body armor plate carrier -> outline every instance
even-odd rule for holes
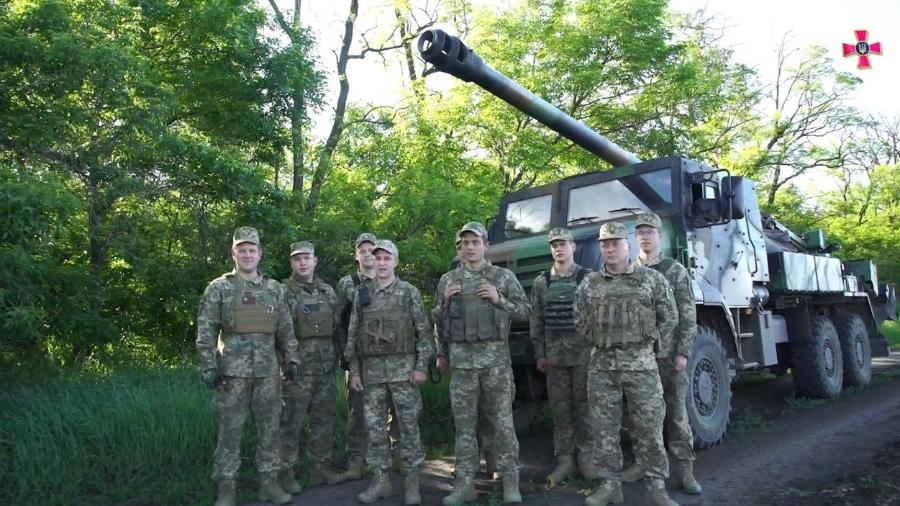
[[[475,293],[475,288],[468,291],[464,285],[463,291],[451,300],[447,321],[449,325],[448,334],[452,342],[471,342],[508,339],[510,323],[509,312],[495,306]],[[494,279],[499,268],[490,265],[484,272],[484,278],[489,284],[494,284]],[[457,271],[454,275],[454,281],[462,283]]]
[[[579,266],[574,276],[551,280],[549,271],[543,273],[547,286],[546,306],[544,314],[544,321],[545,329],[549,331],[574,331],[574,298],[577,287],[589,271]]]
[[[416,329],[413,325],[408,300],[406,304],[401,298],[389,306],[382,306],[377,311],[367,307],[363,310],[359,330],[360,334],[359,341],[360,350],[362,357],[380,356],[402,354],[415,354]]]
[[[595,275],[591,281],[592,286],[590,303],[591,311],[590,321],[593,344],[598,347],[620,347],[652,341],[658,338],[656,315],[651,294],[644,285],[644,276],[639,267],[633,273],[623,274],[615,278],[610,278],[601,274]]]
[[[244,286],[240,280],[234,279],[233,283],[236,288],[233,299],[234,317],[234,333],[239,334],[264,333],[268,334],[276,332],[277,313],[277,301],[274,294],[268,290],[268,280],[264,280],[262,288]]]

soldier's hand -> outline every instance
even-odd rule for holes
[[[363,386],[360,375],[350,375],[349,385],[350,389],[356,392],[363,392]]]
[[[413,386],[421,385],[425,381],[426,377],[426,373],[422,371],[417,370],[413,370],[410,381]]]
[[[210,368],[205,370],[201,374],[201,378],[203,382],[208,388],[213,389],[221,382],[221,379],[216,368]]]
[[[446,373],[449,368],[449,363],[447,359],[443,356],[439,356],[436,360],[436,365],[438,370],[442,373]]]
[[[286,367],[285,372],[285,376],[287,380],[291,382],[295,382],[298,377],[299,373],[298,368],[298,364],[294,362],[290,362]]]
[[[546,358],[538,358],[536,364],[536,369],[541,372],[546,374],[549,369],[549,363]]]
[[[483,299],[487,300],[493,304],[497,305],[500,301],[500,296],[499,292],[495,286],[488,283],[483,283],[478,289],[476,293]]]
[[[462,289],[461,288],[461,283],[455,282],[450,284],[445,288],[444,293],[444,304],[449,306],[452,297],[460,293]]]
[[[687,362],[687,356],[680,354],[676,354],[673,360],[675,370],[679,373],[683,372],[686,368]]]

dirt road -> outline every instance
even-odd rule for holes
[[[688,496],[669,487],[672,497],[682,505],[771,505],[787,489],[811,490],[846,474],[865,469],[878,451],[900,440],[900,379],[890,380],[862,391],[847,394],[829,403],[807,407],[791,403],[791,377],[767,379],[763,384],[740,385],[735,388],[732,421],[743,417],[758,420],[753,429],[712,449],[699,453],[695,471],[705,490],[701,496]],[[581,506],[590,483],[577,482],[549,490],[544,489],[541,482],[554,465],[551,438],[546,435],[521,436],[522,488],[526,505]],[[295,505],[356,505],[355,496],[367,486],[364,480],[331,487],[314,487],[295,497]],[[423,472],[423,504],[441,504],[441,498],[451,490],[451,458],[428,461]],[[479,492],[479,504],[500,504],[500,483],[480,478],[476,481]],[[393,473],[394,496],[376,504],[388,506],[402,505],[403,480],[401,476]],[[643,505],[643,493],[641,484],[625,484],[626,505]],[[900,367],[900,353],[895,352],[891,357],[876,359],[876,371]]]

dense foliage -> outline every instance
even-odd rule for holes
[[[229,268],[228,241],[233,226],[250,223],[263,232],[265,270],[277,278],[287,275],[287,244],[302,237],[317,242],[321,274],[332,282],[352,267],[351,238],[366,230],[394,239],[401,249],[401,274],[428,293],[452,256],[452,231],[469,219],[488,220],[504,192],[606,167],[604,163],[474,86],[442,80],[409,51],[417,29],[436,23],[455,26],[490,64],[643,158],[681,153],[761,180],[763,206],[800,231],[822,225],[843,247],[835,253],[845,258],[874,257],[888,281],[900,274],[890,235],[898,218],[898,127],[895,119],[864,117],[845,103],[859,78],[837,72],[822,49],[777,48],[779,83],[762,83],[720,43],[715,20],[669,10],[664,0],[522,0],[506,10],[474,8],[465,0],[448,1],[432,12],[411,1],[395,4],[397,28],[359,34],[352,23],[363,25],[372,8],[351,1],[343,41],[353,46],[339,53],[338,67],[375,54],[404,64],[402,99],[393,105],[353,102],[354,83],[339,75],[352,100],[336,113],[329,141],[313,139],[306,122],[325,94],[326,47],[304,31],[303,20],[249,0],[193,1],[14,0],[0,5],[0,203],[3,219],[0,250],[7,260],[0,268],[0,354],[15,363],[37,358],[53,364],[174,362],[193,357],[193,321],[200,293],[209,280]],[[815,196],[793,184],[806,178],[832,181]]]

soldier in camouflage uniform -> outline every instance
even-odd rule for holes
[[[340,483],[342,477],[330,470],[335,406],[335,386],[334,371],[341,353],[338,335],[338,303],[334,289],[315,275],[317,260],[313,244],[307,240],[291,244],[290,254],[291,276],[283,281],[299,347],[300,375],[295,381],[285,381],[282,386],[284,400],[281,421],[282,468],[278,480],[286,492],[300,494],[301,488],[294,478],[294,468],[298,460],[300,432],[304,417],[308,414],[310,418],[310,436],[308,440],[307,451],[311,467],[309,485]]]
[[[358,495],[358,500],[366,505],[391,495],[390,473],[391,459],[390,442],[384,422],[389,401],[393,403],[400,430],[400,452],[406,474],[404,505],[421,504],[419,474],[425,455],[420,436],[418,423],[422,408],[422,400],[418,388],[425,380],[429,362],[434,357],[433,331],[419,292],[414,286],[394,276],[399,254],[393,242],[379,239],[374,250],[376,261],[376,278],[365,282],[364,290],[357,292],[351,316],[345,355],[350,365],[350,388],[364,394],[364,409],[368,440],[366,459],[372,471],[372,481],[367,489]]]
[[[588,370],[588,392],[595,439],[594,459],[600,480],[597,490],[584,501],[587,506],[602,506],[623,501],[621,485],[622,456],[619,433],[622,421],[623,393],[636,430],[632,435],[636,462],[645,470],[649,505],[676,505],[668,496],[664,482],[668,474],[668,464],[662,437],[665,408],[654,349],[657,342],[668,337],[677,323],[677,310],[672,292],[664,276],[651,269],[635,266],[629,259],[630,248],[627,230],[621,222],[608,222],[601,226],[599,236],[603,265],[599,272],[589,274],[577,287],[575,299],[575,325],[577,330],[593,344]]]
[[[346,335],[345,330],[348,325],[353,303],[358,289],[364,281],[375,278],[375,261],[372,252],[377,239],[373,233],[362,233],[356,238],[354,257],[358,265],[357,272],[344,276],[337,284],[337,293],[341,303],[339,317],[343,319],[340,330],[342,337],[339,350],[343,351],[346,345]],[[342,478],[350,480],[358,480],[362,478],[366,451],[366,435],[363,405],[363,395],[349,388],[349,376],[347,382],[347,402],[348,410],[346,443],[348,462],[348,468]],[[349,370],[349,364],[344,363],[343,367]]]
[[[486,417],[493,429],[493,446],[497,467],[503,478],[503,498],[505,503],[520,503],[518,445],[512,418],[513,382],[508,340],[511,319],[525,320],[531,310],[524,291],[513,273],[509,270],[491,265],[485,258],[488,241],[484,225],[469,221],[457,234],[460,257],[460,266],[443,275],[436,290],[434,314],[444,327],[439,334],[438,368],[442,370],[452,369],[450,392],[455,425],[456,479],[453,492],[444,498],[443,503],[449,505],[476,500],[473,478],[478,467],[478,448],[476,433],[479,406],[486,411]]]
[[[292,382],[298,375],[298,347],[283,286],[258,271],[257,267],[262,255],[258,233],[253,227],[239,227],[234,231],[232,251],[235,269],[212,281],[207,287],[202,297],[197,321],[198,333],[196,341],[204,383],[214,391],[212,403],[218,426],[218,436],[214,459],[213,479],[218,482],[218,499],[215,506],[233,506],[235,502],[235,476],[240,466],[240,448],[244,423],[248,414],[252,413],[257,432],[256,465],[261,477],[259,500],[283,504],[291,503],[291,496],[284,491],[276,479],[280,464],[279,437],[279,419],[282,407],[280,365],[284,368],[286,378]]]
[[[693,462],[695,457],[693,449],[693,437],[686,410],[685,395],[687,388],[687,376],[684,372],[696,331],[696,312],[689,271],[674,259],[663,256],[661,250],[661,218],[653,213],[644,213],[636,216],[636,230],[640,251],[635,265],[651,268],[664,275],[673,290],[678,311],[678,324],[668,339],[661,340],[657,354],[657,360],[666,406],[665,432],[669,450],[673,457],[673,472],[684,491],[690,494],[700,494],[703,490],[693,475]],[[623,471],[623,481],[636,481],[643,476],[643,469],[635,465]]]
[[[536,359],[536,368],[547,375],[548,398],[552,408],[554,424],[554,450],[559,463],[547,478],[551,486],[576,475],[574,453],[577,445],[578,453],[578,467],[586,479],[597,479],[596,471],[593,467],[592,458],[593,443],[587,395],[587,367],[590,350],[590,344],[575,332],[573,309],[575,289],[589,270],[574,263],[575,242],[572,234],[566,228],[554,228],[549,233],[548,241],[554,261],[550,271],[539,274],[532,283],[532,310],[530,320],[530,332]]]

